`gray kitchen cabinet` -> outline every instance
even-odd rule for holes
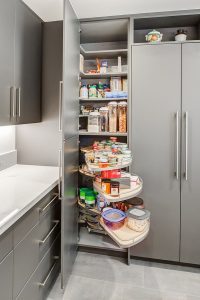
[[[36,268],[38,264],[39,250],[39,239],[40,241],[39,227],[37,224],[28,235],[18,244],[14,250],[14,273],[13,277],[14,283],[13,291],[14,297],[16,297],[24,286],[27,281],[30,277],[33,272]]]
[[[200,219],[199,215],[200,207],[200,203],[199,199],[200,195],[200,190],[199,186],[200,178],[200,161],[199,157],[200,149],[200,133],[199,135],[200,121],[199,115],[200,109],[200,88],[199,90],[200,82],[200,43],[188,43],[182,45],[182,125],[182,171],[181,194],[181,230],[180,261],[185,263],[200,264],[200,241],[199,237]]]
[[[174,261],[179,261],[180,221],[180,151],[180,122],[181,88],[181,44],[158,44],[156,45],[136,45],[132,47],[132,134],[131,138],[132,142],[132,148],[134,155],[134,172],[140,176],[144,182],[144,188],[141,196],[144,200],[146,208],[151,211],[151,224],[150,233],[146,240],[133,248],[133,255],[137,256]]]
[[[40,110],[41,102],[41,79],[42,57],[42,24],[40,19],[20,0],[16,0],[15,41],[15,59],[14,76],[16,91],[16,123],[18,124],[38,122],[41,120],[41,108]]]
[[[20,0],[2,0],[0,3],[0,37],[1,41],[0,58],[0,125],[20,124],[38,122],[41,120],[41,95],[42,41],[42,21]]]
[[[13,300],[12,295],[13,273],[13,252],[11,252],[8,256],[7,255],[1,263],[0,261],[0,299],[5,300]]]
[[[0,52],[0,125],[7,125],[12,123],[13,105],[14,105],[13,100],[14,93],[13,89],[14,75],[13,71],[14,67],[14,31],[15,13],[14,0],[0,0],[0,39],[1,43]]]
[[[62,267],[62,273],[63,287],[69,278],[76,256],[77,247],[78,239],[78,218],[77,197],[78,175],[78,157],[79,153],[78,148],[78,137],[75,136],[69,139],[64,142],[64,159],[65,163],[64,174],[64,189],[62,203],[61,216],[62,226],[61,224],[62,232],[61,230],[62,238],[62,249],[61,247],[62,255],[62,261],[61,259]]]

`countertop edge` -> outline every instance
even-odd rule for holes
[[[30,210],[38,203],[42,200],[43,197],[47,194],[58,184],[59,180],[56,180],[51,184],[40,194],[34,199],[30,202],[23,208],[18,211],[13,217],[0,227],[0,236],[4,234],[7,231],[20,219]]]

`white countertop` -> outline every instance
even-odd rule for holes
[[[49,192],[58,184],[59,174],[58,167],[41,166],[27,165],[15,165],[0,172],[0,235],[4,232],[10,227],[18,220],[29,210],[36,204]]]

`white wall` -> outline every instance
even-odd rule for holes
[[[0,126],[0,154],[14,150],[15,150],[15,126]]]

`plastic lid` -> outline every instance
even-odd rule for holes
[[[100,113],[98,112],[90,112],[89,117],[90,115],[93,116],[100,116]]]
[[[118,105],[121,106],[127,106],[127,102],[123,101],[121,101],[121,103],[120,101]]]
[[[98,110],[103,111],[108,111],[108,107],[102,107]]]
[[[126,218],[126,214],[122,211],[117,209],[108,209],[110,210],[103,211],[102,216],[106,221],[114,223],[117,223],[125,219]]]
[[[143,220],[149,218],[150,218],[150,212],[148,210],[137,208],[132,208],[128,210],[127,213],[128,217],[129,217],[139,220]]]
[[[117,102],[113,101],[111,102],[109,102],[108,105],[117,106]]]

